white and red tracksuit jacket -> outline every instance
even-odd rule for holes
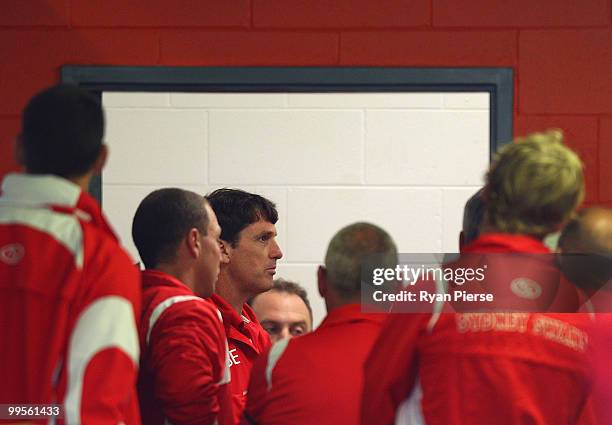
[[[80,424],[140,424],[138,403],[135,389],[139,351],[136,320],[139,316],[141,296],[139,273],[126,253],[121,248],[103,217],[95,200],[67,180],[53,176],[11,174],[4,179],[0,201],[0,378],[0,404],[62,404],[66,415],[57,423]]]
[[[233,424],[233,419],[227,342],[220,313],[211,301],[196,296],[191,289],[175,278],[160,271],[148,270],[143,272],[143,316],[139,332],[141,347],[141,367],[138,384],[143,424],[152,425],[216,424],[223,425]]]
[[[584,314],[535,313],[505,310],[480,313],[404,314],[390,315],[366,362],[361,424],[367,425],[408,424],[479,425],[532,424],[536,425],[577,423],[584,416],[592,384],[592,359],[590,351],[591,319]],[[467,248],[471,252],[520,252],[543,253],[548,251],[539,241],[522,235],[482,235]]]

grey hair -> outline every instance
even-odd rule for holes
[[[327,279],[337,292],[339,296],[345,299],[357,297],[361,294],[361,285],[362,271],[367,275],[371,276],[371,269],[375,267],[394,268],[397,263],[397,248],[391,236],[383,229],[373,224],[362,222],[358,222],[345,227],[338,231],[329,243],[325,259],[325,266],[327,270]]]

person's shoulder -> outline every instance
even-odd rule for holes
[[[111,261],[119,263],[128,264],[135,266],[135,262],[115,237],[104,230],[88,222],[81,221],[81,226],[83,230],[83,241],[86,255],[92,260],[97,261]],[[136,271],[138,267],[133,267]]]
[[[102,295],[116,295],[126,297],[136,304],[140,305],[142,293],[140,271],[134,261],[112,236],[90,225],[85,225],[83,235],[83,256],[82,269],[84,278],[90,290]]]
[[[222,329],[222,318],[218,310],[210,301],[194,295],[181,294],[168,297],[157,304],[160,308],[164,308],[163,317],[165,322],[172,321],[178,323],[182,323],[187,326],[191,323],[197,323],[198,326],[204,326],[207,328]]]

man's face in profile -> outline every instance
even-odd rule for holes
[[[276,241],[277,232],[274,224],[264,220],[260,220],[250,224],[241,231],[236,246],[227,245],[230,253],[229,273],[240,291],[253,295],[267,291],[272,287],[274,276],[276,272],[276,264],[283,254]]]
[[[298,295],[274,290],[270,290],[255,297],[252,303],[252,307],[263,328],[269,333],[273,343],[284,338],[290,338],[310,332],[312,329],[312,323],[308,309],[303,301]]]

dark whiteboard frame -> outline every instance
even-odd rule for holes
[[[488,92],[490,96],[490,158],[504,144],[512,141],[513,117],[513,68],[399,68],[377,67],[142,67],[66,65],[61,68],[61,83],[75,84],[100,95],[103,91],[200,92],[234,93],[239,92],[287,92],[292,93],[325,92]],[[101,176],[92,180],[90,191],[100,202],[102,186]]]

